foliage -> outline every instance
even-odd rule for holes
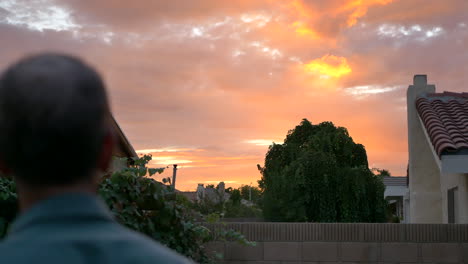
[[[391,177],[391,175],[389,171],[385,169],[373,168],[370,170],[376,175],[384,177]]]
[[[257,206],[261,199],[261,193],[259,187],[252,187],[247,185],[243,185],[236,189],[232,189],[230,194],[230,199],[226,202],[225,207],[224,217],[229,218],[262,218],[262,213],[261,209]]]
[[[215,239],[215,235],[203,226],[195,222],[196,213],[190,209],[191,204],[186,198],[176,193],[172,188],[149,177],[157,173],[162,173],[164,169],[148,169],[146,166],[152,156],[146,156],[134,160],[133,165],[122,170],[103,177],[99,187],[99,193],[119,222],[132,229],[139,231],[184,255],[200,263],[210,263],[214,260],[204,249],[204,244]],[[8,226],[13,219],[17,211],[17,198],[13,181],[0,176],[0,237],[4,236]],[[235,241],[244,244],[249,244],[242,234],[231,230],[224,230],[216,234],[216,239]]]
[[[232,205],[236,206],[234,205],[239,205],[241,204],[242,196],[240,190],[236,189],[234,189],[231,193],[230,200],[232,204]]]
[[[283,144],[274,144],[270,147],[265,159],[265,167],[258,167],[262,175],[259,185],[263,192],[263,210],[265,219],[273,221],[345,222],[385,222],[386,202],[383,195],[385,188],[381,177],[375,175],[369,170],[366,152],[363,145],[354,143],[344,127],[336,127],[330,122],[324,122],[313,126],[308,120],[304,119],[297,127],[289,132]]]
[[[176,194],[171,188],[145,175],[151,176],[155,173],[161,173],[164,169],[147,170],[146,165],[152,156],[146,156],[140,159],[136,159],[133,165],[118,172],[113,173],[110,177],[106,177],[100,184],[99,193],[102,198],[106,201],[111,211],[115,214],[118,221],[132,229],[137,230],[145,234],[180,253],[200,262],[207,262],[208,258],[203,251],[203,244],[211,238],[208,230],[202,226],[193,223],[193,216],[190,211],[184,205],[182,198],[178,198]]]
[[[242,199],[249,201],[257,205],[261,205],[262,197],[262,192],[260,188],[255,186],[243,185],[239,188],[239,189],[241,196]]]
[[[205,190],[209,190],[217,195],[214,197],[205,196],[201,201],[195,203],[193,208],[207,217],[214,214],[218,215],[222,218],[261,218],[262,214],[261,210],[258,206],[261,200],[261,192],[259,188],[245,185],[235,189],[231,187],[227,188],[224,192],[229,194],[229,199],[225,200],[220,198],[222,195],[224,198],[224,194],[220,194],[221,189],[218,188],[214,189],[213,186],[208,185]],[[249,200],[251,196],[252,200],[250,202]]]
[[[16,190],[14,182],[10,179],[4,176],[0,175],[0,234],[0,238],[4,236],[6,233],[10,224],[14,218],[18,209],[17,204],[17,197]]]
[[[224,215],[225,218],[262,218],[262,212],[260,208],[257,207],[259,206],[253,205],[247,205],[240,203],[235,205],[232,201],[228,201],[225,206],[225,210]]]
[[[202,200],[194,203],[192,207],[194,210],[205,216],[215,213],[220,214],[220,216],[223,212],[225,203],[223,202],[214,201],[206,197]]]
[[[155,173],[161,173],[164,169],[147,169],[146,166],[152,156],[146,156],[135,160],[135,165],[113,174],[102,182],[99,191],[101,197],[105,200],[120,222],[131,228],[139,231],[164,244],[180,253],[193,259],[200,263],[209,263],[213,261],[205,251],[204,244],[215,239],[214,235],[205,227],[195,223],[195,218],[200,216],[191,209],[191,202],[183,196],[176,193],[172,188],[145,176],[151,176]],[[218,234],[217,239],[235,241],[244,244],[250,243],[241,234],[232,230],[226,230]],[[170,185],[170,180],[164,181]]]

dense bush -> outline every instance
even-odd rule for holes
[[[255,186],[247,185],[241,185],[239,188],[235,189],[231,187],[226,189],[226,193],[227,192],[231,194],[236,193],[237,196],[237,191],[241,199],[251,202],[251,203],[261,207],[262,199],[262,192],[260,188]]]
[[[152,157],[146,156],[134,161],[134,165],[117,172],[104,176],[99,187],[99,193],[116,217],[118,221],[132,229],[141,232],[184,255],[200,263],[209,263],[214,260],[204,250],[204,243],[215,239],[208,229],[194,222],[195,212],[189,208],[189,203],[185,197],[176,194],[171,188],[149,177],[157,173],[161,173],[164,169],[149,169],[145,166]],[[0,237],[4,236],[9,225],[17,213],[17,202],[14,182],[4,177],[0,177]],[[224,230],[217,233],[216,239],[233,240],[246,244],[250,244],[242,235],[231,230]]]
[[[231,202],[233,201],[229,201],[226,203],[224,217],[227,218],[258,218],[258,219],[262,218],[262,212],[260,208],[255,205],[235,204]]]
[[[217,193],[221,190],[213,186],[208,185],[206,189],[212,188],[216,191],[216,195],[215,199],[208,197],[205,198],[192,204],[192,208],[203,215],[218,215],[221,219],[226,218],[262,218],[262,212],[259,206],[261,199],[260,189],[257,187],[252,187],[245,185],[235,189],[231,187],[227,188],[223,194]],[[225,197],[226,194],[229,198],[225,199],[216,199],[218,197]]]
[[[386,202],[384,198],[385,187],[381,177],[374,175],[368,167],[367,155],[363,145],[355,143],[344,127],[335,127],[331,122],[325,122],[313,126],[308,120],[304,119],[301,124],[289,132],[283,144],[274,144],[270,147],[265,159],[265,164],[263,168],[259,166],[262,176],[259,185],[263,191],[263,212],[266,219],[272,221],[342,222],[385,222]]]

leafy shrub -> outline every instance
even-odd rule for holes
[[[143,158],[135,160],[135,164],[104,178],[100,185],[99,193],[108,205],[110,209],[115,215],[118,221],[132,229],[136,230],[145,234],[182,254],[202,263],[208,262],[210,258],[205,254],[203,244],[211,240],[211,235],[205,227],[195,224],[193,220],[194,216],[192,211],[186,208],[181,197],[174,192],[171,187],[158,182],[151,178],[145,176],[152,176],[156,173],[162,173],[164,169],[148,169],[146,166],[152,156],[144,156]]]
[[[257,187],[252,187],[255,193],[254,195],[249,195],[249,190],[250,186],[244,185],[236,189],[231,188],[226,189],[226,193],[229,193],[229,199],[224,200],[222,199],[210,199],[209,197],[205,197],[199,201],[193,203],[191,207],[206,217],[213,215],[218,215],[222,218],[262,218],[262,211],[256,203],[261,200],[261,193]],[[254,197],[256,200],[249,201],[250,196]]]
[[[260,208],[259,208],[255,205],[245,205],[241,203],[237,204],[236,204],[231,201],[226,202],[224,217],[227,218],[262,218],[262,212]]]

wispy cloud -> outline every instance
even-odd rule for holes
[[[359,97],[367,96],[372,95],[376,95],[393,91],[400,89],[403,89],[405,86],[400,85],[394,86],[368,85],[365,85],[361,86],[356,86],[343,89],[346,93]]]
[[[427,27],[417,24],[409,26],[390,24],[383,24],[378,27],[377,32],[378,35],[384,37],[401,39],[404,38],[413,39],[423,41],[440,36],[440,35],[444,34],[445,30],[440,26]]]
[[[244,141],[245,143],[252,144],[258,146],[269,146],[273,144],[274,143],[282,143],[282,140],[281,142],[277,140],[263,139],[255,139],[251,140],[248,140]]]
[[[203,182],[197,181],[189,181],[190,183],[195,184],[215,184],[215,185],[221,182],[221,181],[212,180],[210,181],[201,181]],[[226,181],[222,181],[226,184],[229,184],[238,183],[238,181],[234,181],[228,180]]]
[[[164,147],[166,148],[162,148],[144,149],[137,150],[135,151],[139,154],[149,154],[153,153],[170,152],[197,152],[204,151],[203,149],[195,148],[187,148],[169,147]]]
[[[0,9],[6,10],[6,14],[2,17],[0,17],[0,23],[3,23],[16,26],[29,28],[27,29],[43,32],[44,30],[61,31],[74,31],[82,28],[82,26],[75,21],[70,10],[56,4],[52,1],[46,0],[30,0],[26,1],[16,0],[4,0],[0,2]]]

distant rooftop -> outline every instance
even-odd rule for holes
[[[391,177],[385,176],[383,180],[385,186],[407,186],[407,177]]]

